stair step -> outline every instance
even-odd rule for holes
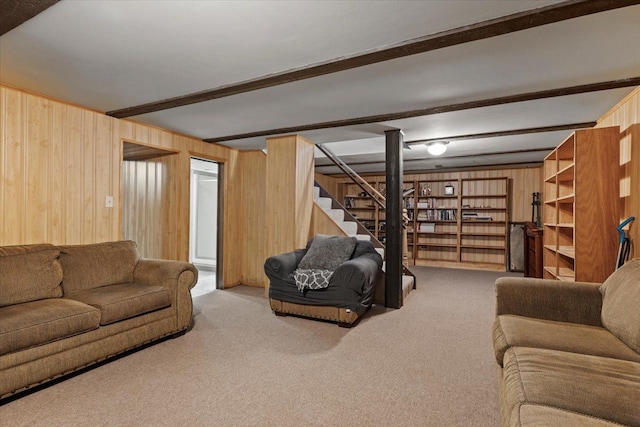
[[[318,197],[315,201],[323,210],[327,211],[332,209],[332,200],[329,198],[322,197]]]
[[[384,260],[384,248],[375,248],[376,250],[382,257]],[[384,268],[385,264],[383,264],[383,270],[384,272]]]
[[[350,221],[339,221],[341,222],[337,222],[339,226],[347,235],[348,236],[357,236],[357,232],[358,226],[356,222]]]
[[[409,293],[413,290],[414,281],[414,277],[407,275],[403,275],[402,278],[402,291],[403,299],[405,299]]]
[[[333,220],[339,224],[344,221],[344,211],[341,209],[330,209],[326,211]]]
[[[363,234],[358,234],[358,225],[355,221],[345,220],[345,213],[343,209],[333,209],[333,200],[328,197],[320,197],[320,188],[314,185],[314,202],[329,215],[336,224],[349,236],[355,236],[358,240],[367,241],[371,241],[371,236]],[[380,253],[384,258],[384,251]]]

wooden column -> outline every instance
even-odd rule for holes
[[[400,308],[402,304],[402,188],[403,165],[402,133],[399,129],[391,131],[385,131],[386,146],[386,241],[385,258],[386,262],[385,279],[385,306],[393,308]]]
[[[297,134],[267,139],[266,195],[265,216],[266,237],[265,242],[265,257],[267,257],[305,247],[311,223],[313,203],[314,161],[314,144]]]

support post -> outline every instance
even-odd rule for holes
[[[385,307],[400,308],[402,304],[402,190],[403,162],[403,135],[401,130],[385,131],[386,148],[386,241],[385,258],[386,262],[385,279]]]

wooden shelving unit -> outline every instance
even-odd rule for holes
[[[416,195],[415,212],[414,216],[416,225],[415,263],[419,265],[434,261],[439,262],[457,262],[459,258],[459,229],[458,225],[459,211],[459,202],[457,191],[459,180],[434,180],[432,181],[417,181],[415,187]],[[453,194],[446,194],[445,186],[453,189]]]
[[[384,243],[386,239],[386,214],[383,209],[379,208],[371,198],[365,195],[360,187],[354,183],[344,183],[340,184],[343,203],[352,215],[362,222],[369,231],[379,240]],[[415,224],[413,220],[414,216],[413,205],[414,195],[410,193],[404,200],[408,215],[411,220],[407,227],[408,253],[409,262],[413,264],[414,260],[414,254]],[[382,194],[386,194],[386,186],[384,181],[373,180],[368,182],[370,185]],[[407,181],[403,183],[403,190],[414,188],[414,181]]]
[[[565,281],[602,282],[614,271],[617,253],[617,239],[616,228],[619,222],[619,173],[620,169],[619,150],[619,127],[577,130],[546,157],[544,162],[543,277]]]
[[[379,221],[378,214],[378,210],[375,205],[375,202],[369,197],[365,195],[361,195],[361,189],[355,184],[345,185],[344,199],[343,204],[355,218],[356,218],[373,234],[378,238],[378,225]]]
[[[403,190],[415,189],[404,200],[408,215],[411,220],[407,228],[407,236],[410,262],[419,265],[457,265],[478,266],[495,269],[506,269],[509,214],[509,179],[505,177],[493,177],[489,178],[462,178],[443,180],[415,181],[404,181]],[[350,212],[370,225],[370,229],[377,238],[384,242],[384,222],[385,214],[382,210],[372,206],[373,202],[368,197],[359,196],[361,191],[355,184],[344,183],[342,193],[345,199],[349,198]],[[384,181],[371,181],[371,185],[383,194],[385,189]],[[445,187],[451,187],[452,194],[446,194]]]
[[[461,209],[460,245],[461,249],[460,262],[485,263],[500,265],[506,269],[507,259],[507,248],[509,213],[509,194],[508,179],[504,177],[497,178],[461,179],[460,205]],[[477,218],[468,216],[476,213]]]
[[[403,181],[403,194],[408,193],[403,199],[403,203],[409,220],[406,231],[407,237],[408,258],[409,264],[415,264],[416,250],[415,246],[416,240],[415,206],[416,201],[415,192],[415,181]],[[412,189],[414,191],[407,191]]]

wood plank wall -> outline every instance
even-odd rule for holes
[[[314,203],[311,220],[311,226],[307,237],[310,241],[316,234],[322,234],[346,236],[347,235],[334,221],[320,206]]]
[[[335,195],[333,194],[338,194],[337,180],[333,178],[319,173],[315,173],[314,179],[330,194]]]
[[[295,178],[297,200],[296,201],[296,214],[295,218],[296,238],[294,249],[305,247],[308,240],[308,231],[311,227],[311,222],[314,205],[313,199],[314,189],[315,159],[314,160],[315,148],[313,143],[300,136],[297,136],[297,166]]]
[[[621,171],[620,194],[620,203],[621,221],[631,216],[635,216],[636,220],[629,226],[628,234],[633,241],[631,257],[640,257],[640,134],[640,87],[638,87],[602,117],[598,121],[597,127],[620,126],[621,137],[620,144],[620,161]]]
[[[223,278],[225,288],[241,284],[265,286],[262,266],[266,254],[264,246],[266,223],[264,212],[266,204],[266,156],[261,152],[240,152],[154,127],[112,118],[96,112],[0,84],[0,245],[25,244],[43,242],[58,244],[77,244],[117,240],[125,234],[136,238],[143,256],[188,260],[189,188],[189,163],[191,155],[224,163],[224,255]],[[623,218],[634,215],[638,218],[630,231],[633,241],[640,242],[640,148],[640,88],[636,90],[600,119],[598,126],[620,125],[622,134],[621,147],[621,203]],[[406,175],[406,179],[448,179],[456,177],[509,176],[512,184],[512,221],[531,220],[531,192],[541,191],[542,168],[519,168]],[[122,140],[179,151],[174,155],[126,165],[122,163]],[[121,212],[125,198],[134,196],[131,189],[133,179],[137,184],[135,193],[150,209]],[[339,179],[323,176],[315,176],[328,191],[337,197]],[[104,207],[106,195],[114,195],[114,209]],[[633,256],[640,256],[636,243]],[[302,174],[305,184],[311,175]],[[154,206],[163,206],[159,215]],[[299,212],[306,217],[311,212]]]
[[[122,189],[121,193],[122,215],[122,238],[136,241],[139,252],[148,258],[169,259],[177,259],[179,255],[177,250],[177,246],[174,238],[166,238],[173,235],[171,226],[168,230],[165,225],[174,223],[178,215],[177,204],[171,202],[176,178],[175,174],[178,164],[178,159],[176,155],[142,161],[124,161],[122,165]],[[165,241],[167,244],[158,244]]]
[[[112,150],[110,145],[113,135],[112,119],[75,107],[23,92],[0,87],[0,168],[2,180],[0,187],[0,244],[15,244],[49,242],[74,244],[108,240],[119,234],[118,209],[104,209],[105,197],[117,191],[119,183],[118,174],[109,173],[114,169],[119,170],[119,152]]]
[[[268,281],[264,273],[263,264],[267,257],[265,244],[267,223],[265,216],[268,203],[273,203],[272,207],[283,207],[282,201],[275,201],[267,198],[267,171],[267,155],[261,151],[244,151],[241,157],[243,206],[247,208],[243,210],[242,227],[236,235],[241,236],[242,248],[241,252],[243,267],[241,273],[242,283],[250,286],[267,287]],[[311,224],[306,238],[310,238],[317,233],[329,234],[344,234],[340,228],[331,221],[322,209],[314,205],[311,215]],[[307,144],[302,144],[304,161],[309,161],[309,150],[305,149]],[[336,186],[335,180],[330,178],[323,183]],[[316,178],[326,178],[325,176],[316,174]],[[304,180],[308,180],[308,174],[304,174]],[[278,169],[283,172],[289,169]],[[252,230],[250,233],[243,230]],[[282,213],[282,208],[277,210]]]
[[[510,178],[511,194],[510,193],[511,213],[510,221],[518,222],[531,220],[532,196],[532,192],[541,192],[542,184],[542,167],[536,167],[504,169],[478,170],[444,172],[415,174],[405,174],[402,179],[406,181],[439,180],[445,180],[449,179],[456,180],[459,178],[478,178],[501,177],[505,176]],[[374,176],[363,176],[367,180],[385,180],[384,174]],[[337,184],[346,182],[350,182],[349,178],[342,177],[334,178]],[[341,202],[340,195],[337,190],[333,195]]]
[[[242,173],[239,152],[228,148],[150,126],[112,118],[100,113],[0,84],[0,245],[26,244],[42,242],[57,244],[81,244],[122,239],[123,230],[129,230],[131,219],[126,219],[128,227],[123,227],[121,219],[123,174],[145,178],[146,194],[135,195],[149,200],[159,197],[163,215],[147,217],[142,210],[135,219],[137,231],[130,231],[139,238],[142,256],[155,256],[188,261],[189,221],[189,172],[191,155],[223,162],[225,166],[224,256],[223,277],[225,287],[241,284],[243,267],[238,260],[242,258],[241,234],[243,225],[238,223],[244,210],[241,183]],[[143,164],[122,168],[122,140],[179,151],[176,155],[154,161],[155,165]],[[114,208],[105,208],[105,198],[108,194],[114,196]]]
[[[267,227],[265,256],[269,256],[291,251],[306,245],[311,222],[313,206],[314,144],[298,135],[289,135],[267,139],[266,201],[265,214]]]
[[[243,228],[237,236],[241,236],[242,250],[242,263],[244,267],[241,273],[242,283],[248,285],[262,287],[266,286],[267,281],[263,268],[263,263],[266,258],[265,253],[266,226],[265,209],[267,201],[266,196],[266,171],[267,167],[266,154],[261,151],[248,151],[242,153],[242,192],[244,200],[243,205],[249,207],[243,210]]]

